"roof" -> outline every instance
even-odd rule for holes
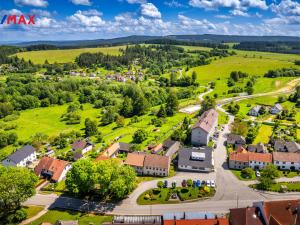
[[[289,162],[300,162],[300,155],[299,153],[283,152],[273,152],[273,159],[274,161]]]
[[[174,145],[176,141],[170,140],[172,139],[168,139],[164,142],[163,143],[163,147],[165,148],[169,148]]]
[[[198,128],[200,128],[209,133],[212,129],[214,129],[215,122],[218,120],[218,114],[216,110],[212,109],[206,111],[199,117],[198,122],[194,125],[193,129]]]
[[[181,142],[176,141],[167,149],[167,153],[166,151],[165,155],[168,156],[172,157],[179,149],[181,144],[179,143]]]
[[[295,152],[300,151],[300,146],[297,142],[291,141],[287,142],[286,142],[285,146],[288,152]]]
[[[120,147],[118,142],[114,143],[106,149],[104,155],[108,157],[110,157],[116,153],[118,150],[119,152],[119,147]]]
[[[95,160],[97,162],[98,161],[107,160],[110,158],[102,154],[98,156]]]
[[[168,169],[169,167],[170,161],[170,157],[166,156],[164,156],[153,154],[148,154],[145,156],[144,165],[146,167],[150,167],[161,168]]]
[[[56,159],[46,156],[44,157],[43,157],[35,168],[34,171],[37,175],[40,175],[43,170],[47,170],[52,172],[53,174],[51,179],[55,181],[58,181],[62,173],[65,168],[69,163],[69,162],[62,160]]]
[[[29,145],[26,145],[24,146],[20,149],[14,152],[14,153],[7,157],[8,159],[17,164],[21,162],[21,161],[29,156],[35,152],[35,148],[33,146]]]
[[[161,216],[149,215],[151,216],[145,215],[135,215],[137,216],[131,215],[118,215],[113,217],[113,224],[130,224],[134,225],[141,224],[162,224],[162,221]]]
[[[261,108],[261,106],[259,105],[257,105],[250,110],[253,111],[254,111],[258,113]]]
[[[255,145],[248,145],[248,151],[253,152],[261,153],[265,153],[267,152],[265,147],[263,143],[259,143]]]
[[[276,108],[281,111],[283,108],[279,103],[277,103],[271,108]]]
[[[128,153],[131,149],[131,144],[122,142],[119,142],[119,150],[124,151],[128,151]]]
[[[166,212],[168,213],[163,213],[163,220],[174,220],[174,219],[179,220],[186,219],[184,220],[201,219],[215,219],[216,217],[216,215],[212,213],[202,212]]]
[[[164,220],[164,225],[229,225],[229,223],[228,219],[224,218],[220,218],[218,219],[199,219],[183,220],[185,219],[179,220]]]
[[[76,220],[77,221],[73,220],[65,221],[59,220],[54,224],[57,225],[78,225],[78,221]]]
[[[230,209],[230,224],[233,225],[263,225],[262,219],[259,216],[259,212],[258,208],[254,207],[248,207],[246,208],[240,208]]]
[[[246,162],[252,161],[261,162],[271,163],[272,161],[272,154],[270,153],[264,153],[246,152],[232,152],[229,157],[229,159],[233,161]]]
[[[178,157],[178,165],[183,165],[199,167],[208,168],[213,168],[212,157],[212,148],[208,147],[203,147],[199,148],[183,148],[179,150]],[[191,157],[193,153],[204,153],[205,155],[205,159],[201,161],[192,159],[192,157]]]
[[[162,150],[163,149],[163,145],[161,143],[157,145],[151,150],[153,153],[156,153]]]
[[[298,215],[297,214],[297,210],[299,206],[300,200],[300,199],[296,200],[289,200],[277,201],[263,202],[263,207],[264,213],[268,221],[269,225],[282,225],[299,224],[300,222],[300,216]]]
[[[278,151],[285,148],[285,141],[281,140],[275,140],[274,144],[274,148],[277,152]]]
[[[81,150],[85,148],[89,145],[91,145],[90,143],[84,140],[77,140],[73,142],[72,147],[73,150]]]
[[[230,144],[242,143],[246,143],[245,140],[245,138],[244,137],[240,135],[234,134],[230,133],[232,134],[228,134],[227,139],[227,143]]]
[[[125,161],[125,163],[126,165],[135,166],[143,167],[144,166],[145,154],[146,153],[133,152],[135,153],[128,153],[127,157]]]

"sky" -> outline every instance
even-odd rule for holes
[[[0,22],[4,15],[35,15],[35,25],[14,25],[0,24],[0,42],[51,40],[69,40],[102,39],[135,35],[209,34],[254,35],[271,35],[300,36],[300,0],[0,0]]]

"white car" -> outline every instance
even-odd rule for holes
[[[206,181],[206,186],[211,187],[211,181],[209,180]]]
[[[211,183],[210,186],[214,188],[215,188],[216,184],[215,186],[215,182],[216,181],[212,180],[209,182]]]
[[[259,171],[256,171],[256,177],[260,177],[261,176]]]

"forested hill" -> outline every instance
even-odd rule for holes
[[[189,42],[213,43],[232,42],[238,43],[243,42],[259,42],[263,41],[268,42],[300,42],[300,37],[284,36],[249,36],[227,35],[220,35],[204,34],[202,35],[180,35],[158,36],[137,36],[139,35],[108,39],[82,40],[58,41],[38,41],[15,43],[14,45],[23,47],[33,45],[38,45],[42,44],[51,45],[59,47],[91,47],[105,45],[131,44],[148,42],[160,40],[171,40]]]

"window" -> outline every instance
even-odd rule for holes
[[[294,162],[291,162],[291,164],[294,164]]]

